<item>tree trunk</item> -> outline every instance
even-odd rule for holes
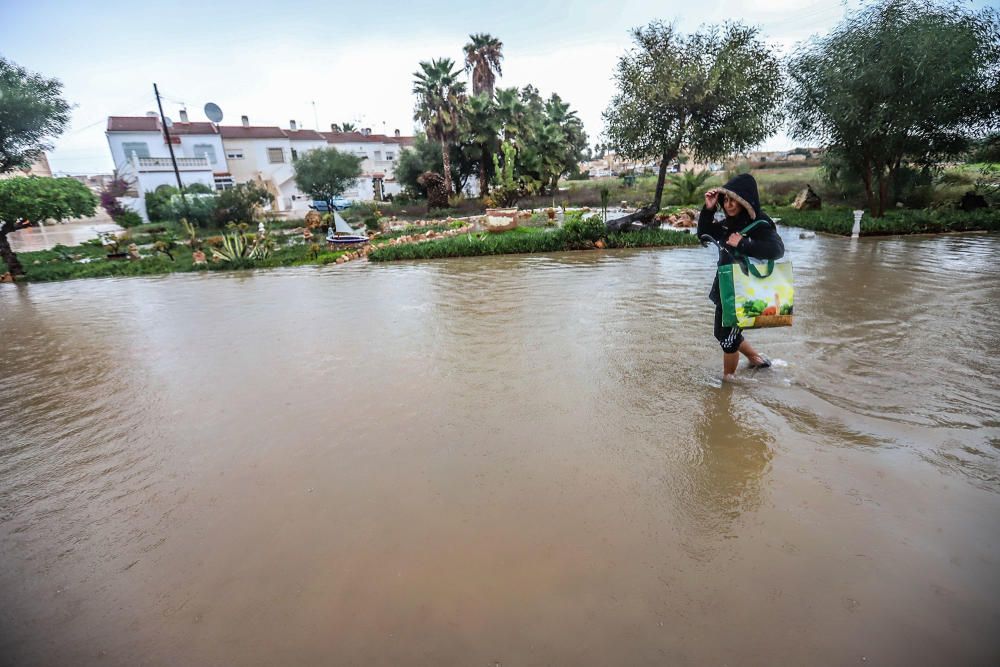
[[[677,149],[670,151],[665,150],[661,159],[656,190],[652,204],[624,217],[613,220],[607,221],[606,226],[609,231],[623,231],[651,227],[655,216],[659,212],[668,164],[676,157]]]
[[[13,231],[13,224],[5,223],[0,228],[0,257],[7,266],[7,270],[14,276],[23,276],[24,272],[23,268],[9,244],[7,236],[10,231]]]
[[[446,192],[448,192],[450,197],[453,192],[450,157],[448,147],[446,143],[442,141],[442,148],[444,187]]]
[[[882,174],[880,169],[879,180],[878,214],[872,217],[881,218],[885,212],[888,198],[889,198],[888,188],[889,184],[889,174]]]
[[[672,160],[675,156],[670,156],[667,151],[664,151],[659,170],[657,184],[652,205],[656,212],[658,212],[661,205],[663,191],[665,183],[666,170],[668,165],[668,161]]]
[[[484,144],[481,151],[479,185],[479,194],[480,198],[486,196],[488,189],[486,162],[487,151]]]
[[[876,214],[876,209],[875,202],[872,179],[872,171],[870,161],[865,160],[861,171],[864,184],[867,203],[871,216],[876,218],[881,216]]]

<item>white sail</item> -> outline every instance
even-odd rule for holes
[[[358,233],[350,227],[337,211],[334,211],[335,231],[338,234],[343,234],[358,235]]]

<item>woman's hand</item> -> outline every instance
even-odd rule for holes
[[[705,205],[709,210],[716,208],[718,201],[718,189],[711,189],[705,192]]]
[[[736,248],[742,239],[742,235],[738,233],[733,233],[727,238],[726,245]]]

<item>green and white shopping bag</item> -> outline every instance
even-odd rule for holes
[[[718,274],[722,313],[722,326],[727,327],[738,326],[743,329],[784,326],[792,326],[794,297],[792,263],[787,261],[759,260],[743,257],[733,252],[736,262],[718,267]],[[756,221],[742,230],[741,236],[758,224],[766,224],[765,221]]]

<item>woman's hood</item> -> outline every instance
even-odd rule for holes
[[[719,190],[742,205],[746,210],[751,220],[768,219],[761,209],[757,184],[752,175],[744,173],[738,175],[731,179]]]

